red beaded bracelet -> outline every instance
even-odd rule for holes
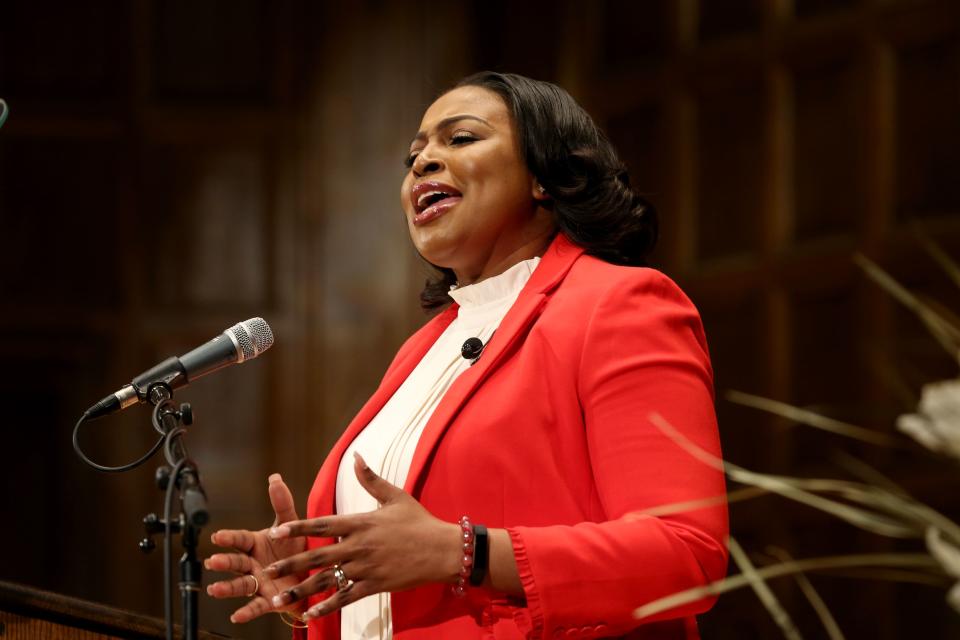
[[[475,539],[473,527],[466,515],[463,515],[459,522],[461,528],[462,542],[462,566],[456,584],[451,586],[452,593],[457,596],[464,596],[466,592],[466,586],[473,569],[475,549]]]

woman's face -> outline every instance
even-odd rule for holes
[[[425,259],[436,265],[453,269],[462,285],[500,273],[519,261],[542,253],[553,233],[553,222],[549,212],[537,205],[545,198],[523,160],[507,104],[495,93],[482,87],[467,86],[454,89],[437,99],[424,114],[419,131],[412,142],[408,162],[410,168],[402,183],[401,202],[414,245]]]

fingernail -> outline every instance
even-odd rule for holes
[[[273,473],[275,474],[271,474],[268,478],[268,483],[278,482],[282,482],[282,478],[281,474],[277,473]]]
[[[270,579],[274,579],[278,577],[279,573],[279,568],[275,566],[269,566],[263,570],[262,573],[263,576]]]
[[[213,535],[212,533],[210,537],[211,543],[216,544],[215,535],[217,534],[214,533]]]
[[[207,594],[212,596],[213,594],[213,589],[212,585],[208,585],[206,589],[206,592]]]
[[[307,610],[302,616],[304,620],[309,620],[318,617],[320,614],[320,609],[319,605],[315,607]]]
[[[288,537],[290,534],[290,528],[284,524],[280,526],[271,528],[269,534],[271,538],[275,539]]]
[[[367,463],[365,461],[359,453],[355,451],[354,454],[356,460],[360,463],[362,468],[366,470],[368,467]]]
[[[203,563],[204,568],[209,569],[210,569],[210,566],[209,561],[207,558]]]
[[[274,607],[282,607],[285,603],[285,594],[278,594],[273,597],[271,601]]]
[[[231,623],[237,624],[236,623],[236,617],[235,615],[231,615],[229,619]]]

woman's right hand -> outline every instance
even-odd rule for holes
[[[270,602],[274,596],[297,585],[305,579],[307,575],[292,575],[272,580],[262,575],[263,568],[275,562],[306,551],[306,537],[275,540],[268,536],[270,527],[257,531],[220,529],[210,537],[214,545],[232,549],[232,552],[215,554],[206,559],[204,565],[209,570],[239,574],[236,578],[214,582],[207,587],[207,593],[217,599],[242,597],[251,599],[231,615],[230,620],[234,623],[244,623],[277,609]],[[278,473],[269,476],[268,493],[275,515],[273,526],[298,519],[292,494]],[[279,610],[294,610],[294,605]]]

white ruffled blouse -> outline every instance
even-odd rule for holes
[[[468,338],[475,337],[487,343],[539,263],[539,256],[519,263],[499,275],[463,287],[451,289],[450,295],[459,305],[458,314],[390,399],[346,450],[338,470],[336,489],[336,511],[340,514],[368,512],[378,508],[377,501],[363,489],[355,477],[353,452],[359,452],[372,469],[392,484],[402,487],[405,483],[414,452],[425,426],[446,392],[458,376],[471,365],[461,354],[461,347]],[[389,594],[378,594],[361,599],[341,610],[341,638],[345,640],[392,639],[392,620]]]

